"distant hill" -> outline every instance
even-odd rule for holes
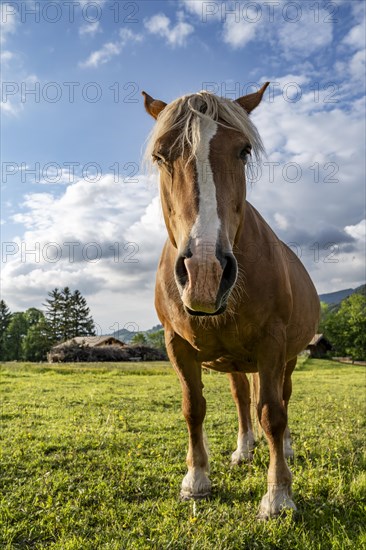
[[[343,300],[355,293],[366,293],[366,285],[362,285],[354,289],[348,289],[342,290],[335,292],[323,294],[319,295],[319,299],[323,302],[329,305],[337,305]]]
[[[126,343],[128,343],[132,340],[133,336],[141,332],[145,334],[149,334],[150,333],[155,332],[163,328],[161,324],[159,324],[145,331],[130,331],[126,329],[121,329],[112,333],[111,337],[112,336],[121,340]]]

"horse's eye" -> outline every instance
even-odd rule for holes
[[[155,162],[159,165],[160,165],[164,164],[165,160],[161,155],[157,154],[152,154],[153,163],[154,162]]]
[[[245,162],[248,160],[248,156],[251,155],[251,151],[252,149],[250,145],[246,145],[241,151],[239,156],[241,157],[239,158]]]

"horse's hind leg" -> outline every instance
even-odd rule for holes
[[[291,377],[296,365],[297,359],[296,357],[290,360],[286,365],[283,388],[283,403],[285,407],[287,414],[289,401],[292,393],[292,384]],[[283,445],[285,458],[294,459],[294,452],[292,448],[292,440],[290,430],[287,422],[283,438]],[[259,400],[259,390],[260,392],[259,383],[260,385],[259,377],[257,373],[252,375],[253,385],[253,400],[256,406]],[[262,434],[260,429],[257,435],[256,430],[253,431],[257,436]]]
[[[231,391],[234,400],[236,404],[238,414],[239,426],[237,444],[237,448],[233,453],[231,459],[231,464],[236,465],[251,459],[254,446],[254,439],[250,414],[250,388],[248,380],[244,373],[232,373],[227,376],[229,376]]]
[[[283,394],[283,399],[285,408],[287,413],[288,408],[288,404],[292,393],[292,384],[291,377],[296,365],[297,357],[296,357],[287,362],[286,367],[284,379]],[[284,454],[286,458],[292,459],[294,456],[294,452],[292,448],[291,439],[291,434],[287,423],[284,435],[283,443],[284,449]]]

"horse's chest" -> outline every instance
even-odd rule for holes
[[[253,350],[251,344],[239,336],[238,332],[227,330],[223,331],[209,330],[189,334],[187,339],[190,343],[198,352],[198,360],[201,362],[209,362],[211,368],[225,372],[231,372],[235,370],[249,372],[254,372],[256,369],[256,363]],[[243,362],[247,366],[238,366]]]

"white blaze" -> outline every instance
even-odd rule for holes
[[[199,195],[199,206],[198,215],[194,224],[191,230],[191,237],[193,242],[196,246],[209,245],[216,246],[220,222],[217,209],[216,189],[210,162],[209,158],[210,148],[210,143],[217,130],[217,123],[209,119],[200,119],[200,138],[196,153],[196,165],[198,181]],[[212,252],[215,253],[215,247]]]

